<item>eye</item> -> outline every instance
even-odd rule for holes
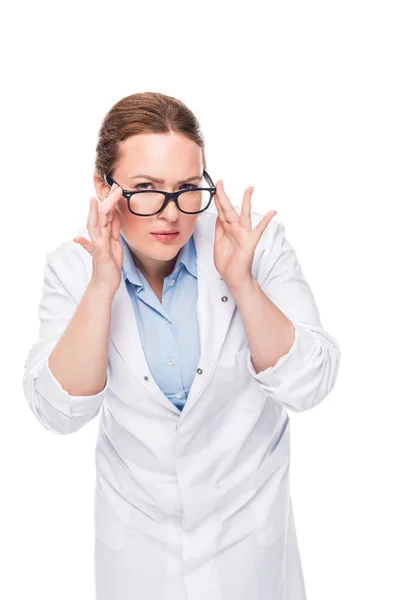
[[[184,186],[188,186],[192,188],[196,188],[197,186],[194,184],[187,183],[185,184],[181,184]]]
[[[153,185],[152,183],[148,182],[142,182],[144,183],[140,183],[135,186],[135,190],[136,188],[143,189],[147,189],[142,187],[143,186]],[[188,186],[190,187],[188,188],[194,188],[198,187],[194,184],[186,183],[184,184],[182,184],[181,187]]]

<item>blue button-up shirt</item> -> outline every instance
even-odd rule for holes
[[[150,370],[157,384],[167,397],[181,411],[187,398],[200,358],[200,343],[197,318],[197,272],[196,251],[193,235],[179,252],[173,272],[164,279],[161,303],[144,276],[135,264],[128,246],[121,233],[120,238],[123,249],[123,262],[122,273],[135,313],[146,359]]]

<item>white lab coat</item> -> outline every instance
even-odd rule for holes
[[[45,428],[63,434],[74,432],[99,414],[99,427],[96,447],[95,532],[95,579],[97,600],[304,600],[306,596],[294,524],[289,483],[290,433],[288,410],[303,411],[316,406],[333,388],[339,368],[340,350],[334,338],[323,329],[313,295],[302,274],[295,252],[285,237],[285,227],[273,218],[256,248],[252,273],[273,302],[290,318],[295,327],[295,342],[288,353],[280,358],[275,365],[257,374],[254,369],[241,317],[231,293],[215,268],[213,257],[216,211],[215,206],[198,217],[194,233],[198,268],[198,317],[202,355],[182,414],[164,394],[151,375],[144,354],[130,297],[122,278],[112,308],[106,389],[91,397],[71,397],[54,378],[48,368],[48,356],[72,316],[91,278],[92,260],[88,253],[71,239],[47,255],[42,299],[39,310],[40,333],[25,362],[24,391],[32,411]],[[253,228],[263,215],[252,212]],[[77,233],[89,238],[86,226]]]

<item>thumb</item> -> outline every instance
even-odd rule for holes
[[[73,238],[73,241],[78,244],[82,246],[91,256],[92,254],[92,244],[90,241],[83,237],[78,236],[78,237]]]

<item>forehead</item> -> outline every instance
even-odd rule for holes
[[[172,132],[164,134],[156,134],[150,133],[133,135],[121,142],[120,147],[121,158],[118,165],[129,177],[138,173],[145,173],[162,178],[178,178],[188,177],[202,172],[203,168],[201,148],[195,142],[183,135]]]

